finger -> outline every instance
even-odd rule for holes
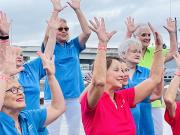
[[[148,25],[152,32],[153,33],[155,33],[155,30],[151,24],[151,23],[148,22]]]
[[[95,23],[93,21],[89,20],[90,24],[95,28],[93,29],[97,29],[97,27]]]
[[[97,33],[96,29],[91,26],[87,26],[94,32]]]
[[[113,30],[115,31],[110,32],[110,37],[114,36],[117,32],[118,31]]]
[[[95,16],[94,19],[98,28],[99,24],[100,26],[100,24],[97,18]]]
[[[101,24],[104,29],[106,28],[104,18],[101,18]]]

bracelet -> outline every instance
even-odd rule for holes
[[[9,39],[9,36],[0,36],[0,40],[5,40]]]
[[[157,50],[154,52],[154,54],[159,52],[163,50],[161,49]]]
[[[180,77],[180,72],[175,72],[175,75]]]
[[[97,50],[102,50],[106,51],[107,50],[107,46],[103,44],[99,44]]]
[[[9,78],[7,75],[3,74],[0,75],[0,80],[5,80],[6,82]]]

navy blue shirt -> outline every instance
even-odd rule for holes
[[[55,68],[56,70],[55,75],[60,85],[65,99],[76,98],[78,98],[83,90],[84,90],[84,84],[80,67],[80,64],[79,55],[82,50],[85,49],[85,44],[83,49],[81,47],[77,36],[76,38],[71,40],[63,45],[59,44],[61,43],[56,43],[54,52],[55,58]],[[50,90],[47,79],[46,77],[44,92],[45,101],[51,99],[51,95]],[[42,47],[42,51],[44,49],[43,45]]]
[[[19,114],[19,117],[18,117],[22,131],[22,135],[39,135],[39,129],[42,129],[46,120],[46,118],[47,114],[46,109],[39,109],[35,110],[23,111]],[[19,135],[19,133],[15,127],[15,121],[8,115],[3,112],[0,112],[0,135]]]

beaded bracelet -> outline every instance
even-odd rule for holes
[[[161,49],[157,50],[154,52],[154,54],[163,50]]]
[[[107,46],[102,44],[99,44],[97,50],[102,50],[106,51],[107,50]]]
[[[175,72],[176,77],[177,76],[180,76],[180,72]]]
[[[6,81],[10,78],[8,76],[4,74],[0,74],[0,80],[4,80]]]

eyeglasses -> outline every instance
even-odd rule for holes
[[[70,30],[69,29],[68,27],[63,27],[65,28],[61,27],[57,29],[59,30],[58,31],[62,32],[64,29],[66,32]]]
[[[141,54],[142,52],[142,50],[136,50],[138,49],[132,50],[129,49],[128,52],[132,53],[136,53]]]
[[[22,92],[23,93],[24,92],[24,88],[22,86],[18,87],[13,87],[5,91],[8,92],[12,92],[14,94],[18,94],[16,93]]]

